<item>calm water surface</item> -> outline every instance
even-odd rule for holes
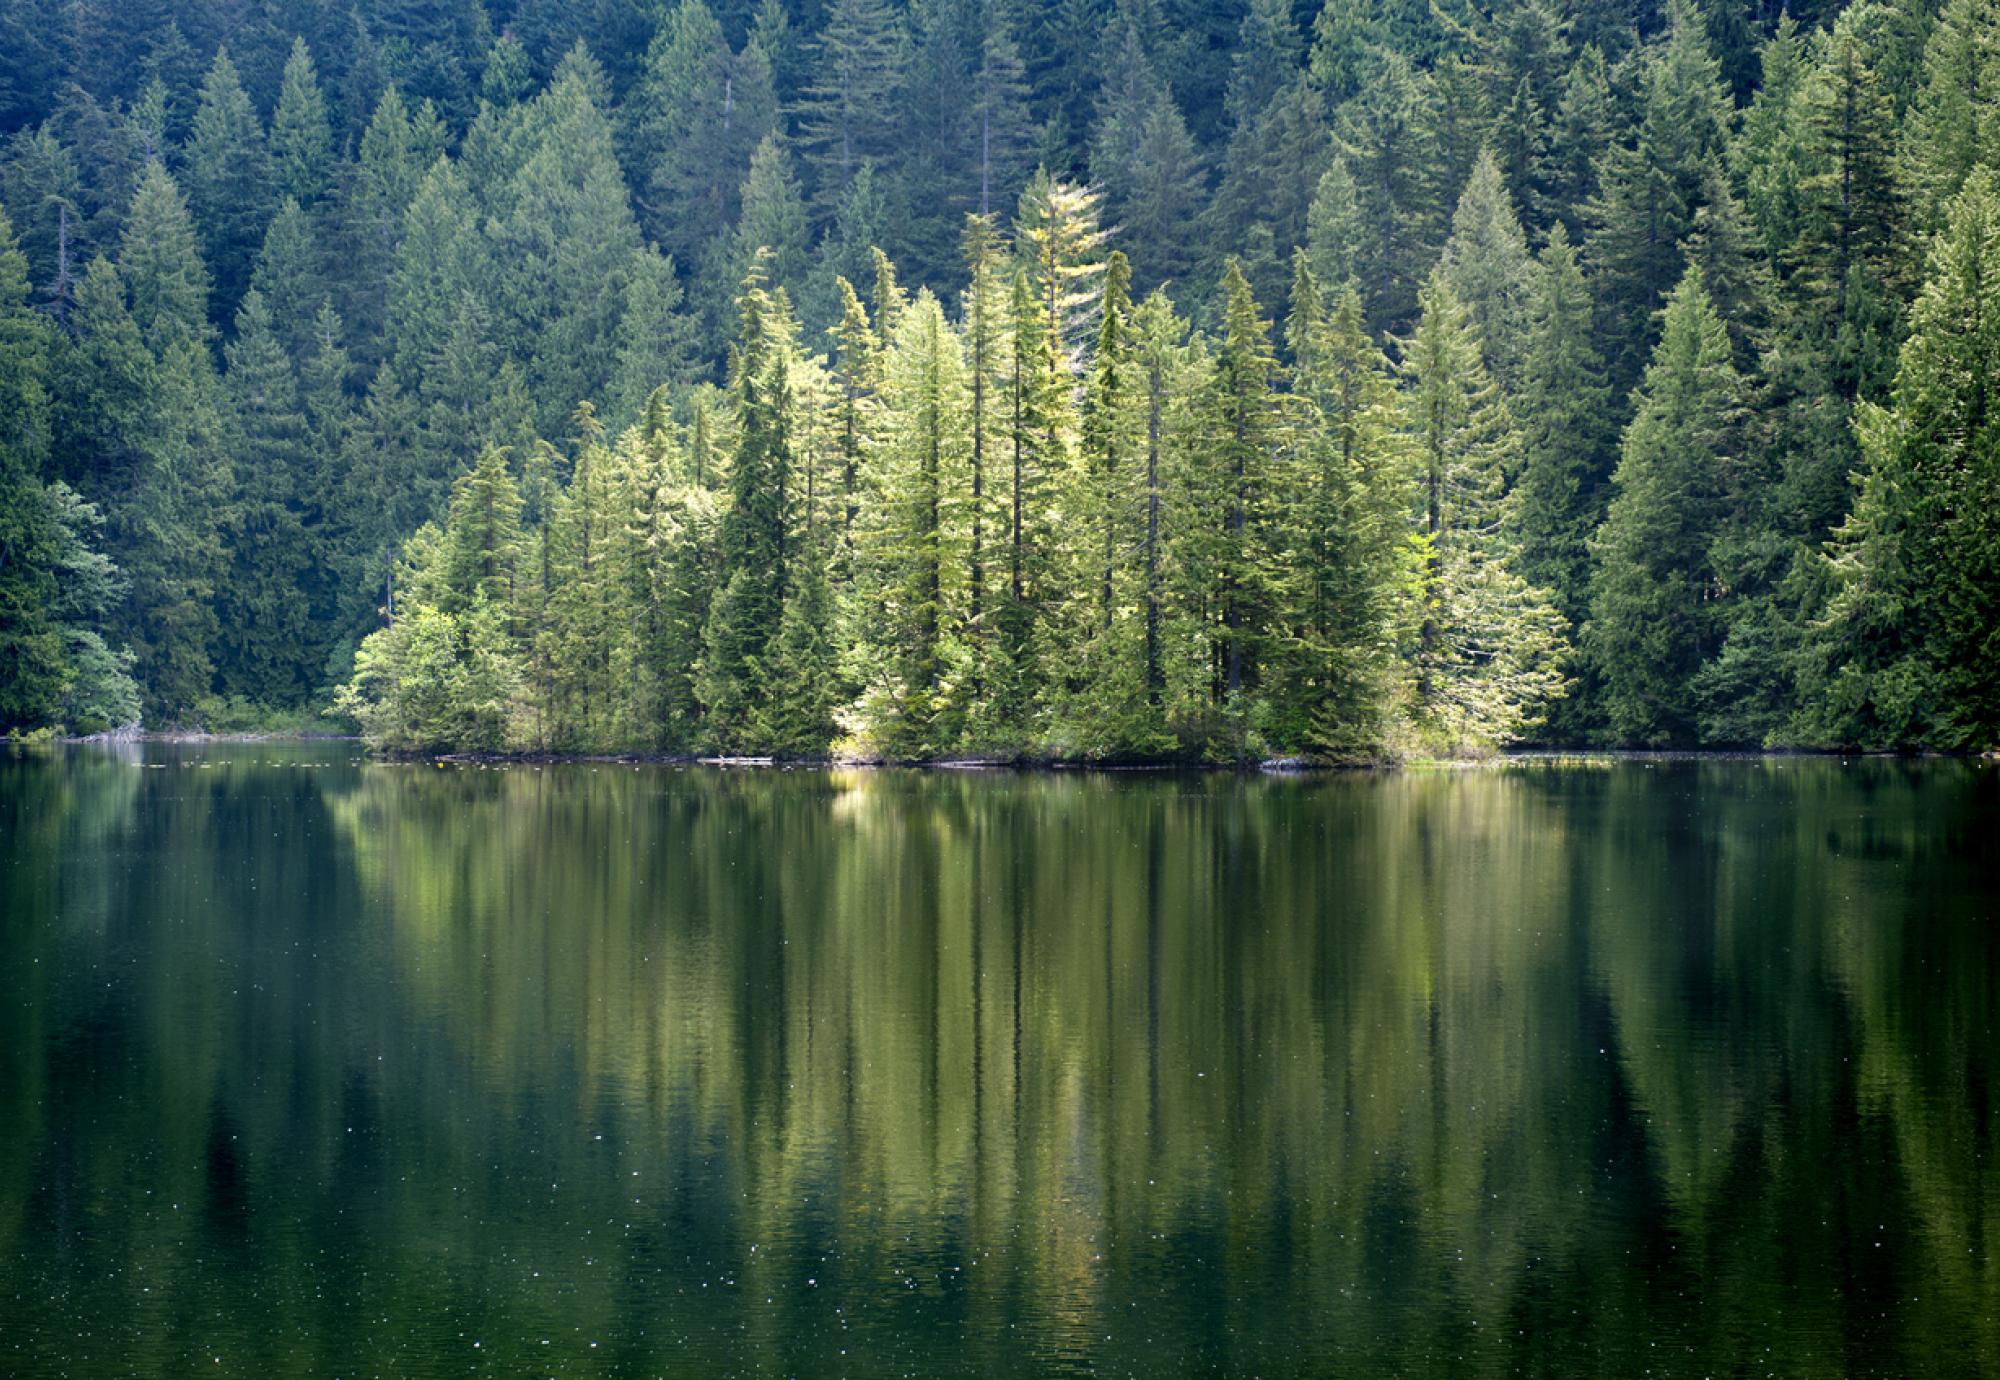
[[[348,747],[246,747],[0,756],[0,1375],[886,1375],[2000,1375],[2000,768],[1955,762],[1705,761],[1269,779],[362,765]]]

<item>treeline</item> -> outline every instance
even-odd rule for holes
[[[0,21],[0,203],[12,221],[0,274],[0,721],[12,727],[210,720],[252,707],[339,705],[385,743],[437,745],[1223,757],[1437,751],[1504,741],[1989,746],[2000,736],[2000,480],[1985,395],[1994,362],[2000,17],[1992,0],[1858,4],[1785,18],[1734,5],[1293,6],[1084,0],[1027,10],[977,0],[678,6],[370,2],[284,9],[22,4]]]

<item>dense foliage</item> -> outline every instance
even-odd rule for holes
[[[330,706],[384,746],[1226,759],[1451,751],[1513,741],[1987,747],[2000,743],[2000,429],[1985,398],[2000,359],[2000,21],[1990,0],[1859,0],[1776,15],[1740,0],[1551,0],[1371,6],[1348,0],[908,0],[300,0],[284,5],[18,0],[0,22],[0,726],[90,728]]]

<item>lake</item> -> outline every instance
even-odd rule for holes
[[[0,769],[0,1373],[245,1376],[648,1375],[2000,1375],[2000,767],[1954,760],[1638,760],[1292,777],[368,764],[347,744],[16,751]]]

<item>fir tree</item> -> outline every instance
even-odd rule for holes
[[[273,182],[271,163],[263,128],[226,50],[219,51],[203,84],[185,156],[186,191],[201,232],[205,256],[214,276],[214,309],[225,319],[232,315],[249,282],[252,265],[270,213]]]
[[[797,126],[799,142],[815,175],[815,204],[823,218],[839,206],[865,163],[887,166],[896,151],[893,97],[900,83],[901,47],[896,14],[884,0],[833,0],[815,47],[812,80],[807,83],[799,104]]]
[[[1808,709],[1805,731],[1812,740],[1875,746],[1919,741],[1945,747],[1988,748],[2000,739],[2000,618],[1996,618],[1995,591],[2000,588],[2000,532],[1993,461],[1997,428],[1987,393],[2000,358],[2000,196],[1992,174],[1981,168],[1967,179],[1930,251],[1926,281],[1912,312],[1891,406],[1862,405],[1859,433],[1865,462],[1860,496],[1828,555],[1835,589],[1820,631],[1818,659],[1807,667]]]
[[[1443,251],[1442,268],[1456,296],[1467,309],[1488,369],[1504,391],[1512,393],[1520,385],[1534,263],[1498,165],[1490,150],[1482,152],[1461,195],[1453,221],[1452,234]]]
[[[1409,605],[1413,568],[1406,541],[1410,460],[1390,366],[1366,332],[1360,296],[1352,284],[1342,285],[1329,313],[1304,251],[1297,254],[1288,341],[1295,361],[1295,415],[1301,464],[1295,501],[1278,517],[1294,567],[1287,589],[1278,657],[1284,676],[1277,732],[1284,747],[1330,758],[1368,753],[1385,739],[1385,719],[1397,702],[1394,659],[1398,618]]]
[[[1717,653],[1726,630],[1727,594],[1716,578],[1714,547],[1723,518],[1724,472],[1733,451],[1741,390],[1723,323],[1710,303],[1696,270],[1690,269],[1667,303],[1660,340],[1638,396],[1636,413],[1625,433],[1607,516],[1591,547],[1595,563],[1587,644],[1603,686],[1603,700],[1612,733],[1622,742],[1652,745],[1697,740],[1697,708],[1689,683],[1705,661]]]
[[[303,38],[295,38],[285,64],[277,104],[272,118],[270,151],[277,192],[303,207],[312,205],[329,191],[336,166],[331,128],[313,60]]]
[[[1415,727],[1436,746],[1453,750],[1516,740],[1539,725],[1549,703],[1564,693],[1562,619],[1545,592],[1527,583],[1515,568],[1515,533],[1504,486],[1516,462],[1518,436],[1504,402],[1487,374],[1466,312],[1439,271],[1424,287],[1419,325],[1404,349],[1405,405],[1414,438],[1418,471],[1418,527],[1424,561],[1413,659]]]
[[[1727,145],[1732,110],[1696,11],[1683,0],[1670,4],[1668,30],[1648,58],[1643,71],[1640,120],[1631,144],[1613,143],[1599,163],[1600,192],[1587,206],[1587,255],[1598,273],[1604,321],[1617,324],[1608,361],[1615,382],[1628,383],[1638,376],[1650,342],[1652,316],[1682,274],[1681,240],[1693,227],[1712,173]]]
[[[226,350],[234,488],[224,535],[230,563],[222,590],[217,657],[218,682],[223,691],[254,703],[299,705],[314,688],[325,656],[307,597],[313,581],[313,534],[305,529],[303,491],[308,460],[305,418],[299,404],[296,374],[261,293],[250,291],[237,315],[235,339]]]
[[[1590,568],[1589,539],[1603,517],[1603,488],[1615,451],[1609,413],[1609,395],[1596,345],[1592,304],[1576,252],[1559,223],[1540,255],[1530,301],[1520,392],[1514,407],[1521,427],[1522,464],[1518,490],[1519,569],[1531,582],[1553,591],[1575,635],[1587,616]]]

